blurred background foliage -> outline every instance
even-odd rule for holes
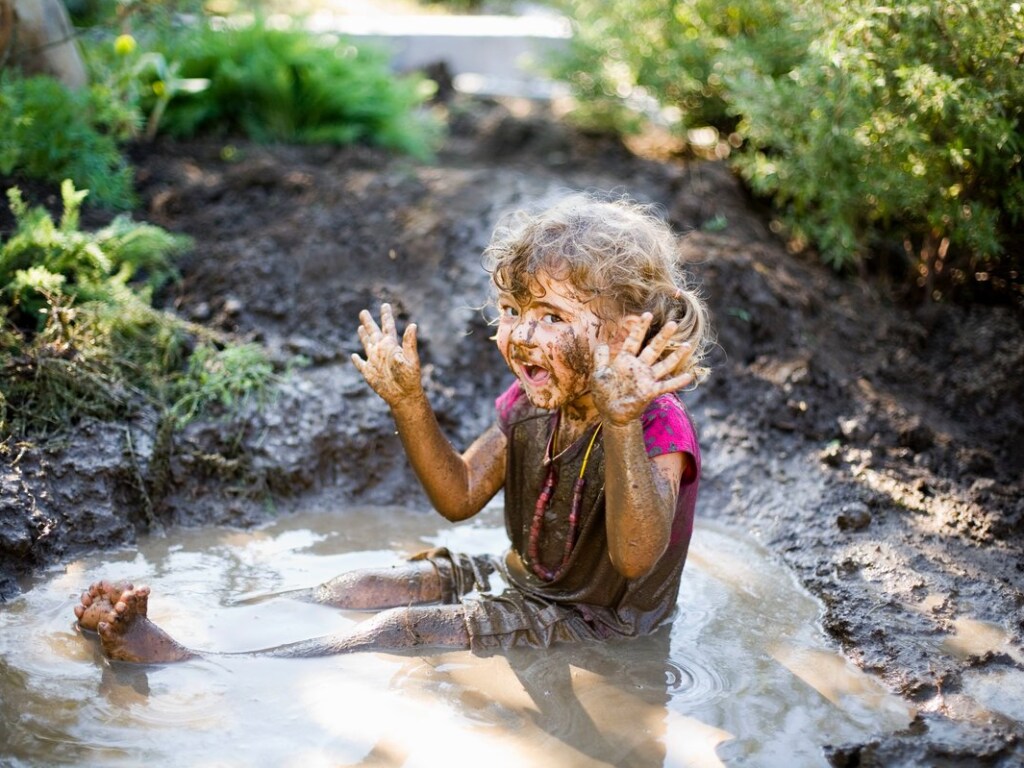
[[[1024,307],[1021,270],[1024,265],[1024,12],[1020,3],[1001,0],[916,0],[887,4],[865,0],[678,0],[667,4],[650,0],[554,0],[577,24],[571,54],[557,66],[559,74],[570,82],[582,104],[576,117],[593,128],[629,132],[654,119],[694,140],[695,150],[728,160],[756,194],[768,198],[774,206],[773,228],[787,238],[794,251],[810,248],[839,270],[884,268],[902,279],[908,292],[925,300],[1010,301]]]
[[[225,5],[231,19],[199,0],[68,0],[67,5],[89,76],[89,89],[73,91],[49,76],[22,77],[15,62],[0,61],[0,176],[37,180],[57,185],[65,178],[90,191],[89,203],[126,211],[134,205],[131,171],[123,153],[127,144],[166,134],[184,138],[201,135],[245,137],[258,141],[347,144],[360,141],[429,160],[441,134],[440,124],[424,106],[434,92],[433,82],[420,75],[395,76],[383,53],[338,38],[269,24],[248,5]]]
[[[553,65],[554,73],[571,84],[578,103],[573,118],[591,130],[633,133],[653,121],[673,128],[696,154],[727,160],[755,194],[771,202],[773,228],[795,250],[811,250],[840,271],[882,271],[902,282],[908,295],[924,300],[1009,301],[1024,306],[1024,128],[1024,11],[1021,3],[1002,0],[914,0],[888,5],[869,0],[549,0],[574,23],[570,54]],[[65,177],[91,191],[90,202],[126,210],[134,204],[130,169],[119,150],[125,143],[158,136],[243,135],[259,141],[369,143],[428,159],[442,130],[425,106],[434,87],[424,76],[395,77],[383,54],[335,37],[305,33],[297,17],[291,26],[271,25],[253,11],[263,5],[229,0],[67,0],[90,72],[90,91],[73,94],[51,81],[20,79],[10,66],[0,72],[0,175],[39,178],[55,184]],[[486,2],[430,2],[456,12],[495,12]]]
[[[549,0],[573,21],[571,50],[551,70],[574,88],[576,121],[591,130],[631,133],[654,123],[675,132],[689,153],[730,163],[754,195],[769,201],[771,227],[796,251],[814,253],[838,271],[885,274],[911,299],[1024,303],[1024,75],[1024,8],[1003,0],[913,0],[887,5],[867,0]],[[74,413],[117,412],[135,396],[158,403],[178,421],[260,390],[273,374],[258,350],[211,338],[152,308],[152,293],[173,276],[173,256],[186,245],[169,234],[121,217],[101,232],[79,232],[77,211],[83,202],[125,212],[137,205],[126,149],[165,134],[305,143],[368,143],[429,160],[442,130],[428,105],[434,86],[424,75],[395,76],[383,54],[331,35],[315,35],[236,0],[66,0],[89,75],[88,89],[70,90],[52,77],[22,75],[15,63],[0,55],[0,178],[61,187],[65,214],[59,223],[11,195],[14,229],[0,235],[0,430],[23,431],[34,417],[48,429],[73,421]],[[449,10],[488,12],[487,3],[449,0]]]

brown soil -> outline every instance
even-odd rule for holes
[[[171,462],[154,460],[154,414],[143,413],[131,424],[85,423],[56,445],[14,447],[0,462],[0,590],[15,591],[18,576],[62,561],[84,549],[125,544],[153,525],[247,523],[316,500],[426,504],[402,457],[387,411],[350,366],[358,310],[387,300],[420,324],[427,390],[453,443],[463,447],[488,424],[492,400],[507,379],[481,311],[489,281],[478,259],[497,216],[508,207],[563,189],[614,189],[661,205],[684,238],[684,250],[710,301],[718,336],[711,380],[689,398],[707,452],[700,515],[725,521],[763,540],[824,603],[823,627],[851,658],[919,705],[920,715],[907,732],[856,745],[834,745],[826,751],[833,765],[1019,765],[1024,756],[1024,726],[1010,714],[979,711],[965,688],[965,676],[1009,672],[1009,680],[1024,680],[1024,449],[1024,329],[1019,314],[1001,307],[901,306],[878,284],[844,280],[805,257],[788,254],[722,163],[643,158],[614,141],[576,135],[540,110],[514,115],[509,105],[472,102],[452,108],[452,137],[436,164],[422,164],[363,148],[258,147],[243,143],[160,143],[135,157],[146,218],[197,240],[181,283],[166,301],[183,316],[262,342],[282,366],[298,354],[310,361],[286,379],[273,403],[229,420],[197,423],[175,439]],[[1007,632],[1011,640],[952,652],[945,641],[970,618]]]

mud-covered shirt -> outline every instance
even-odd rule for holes
[[[508,440],[505,491],[505,525],[512,544],[504,559],[503,575],[514,590],[551,606],[572,606],[583,624],[568,633],[572,636],[631,636],[648,633],[673,614],[693,526],[700,474],[700,454],[696,432],[678,396],[663,395],[650,404],[642,416],[644,438],[648,457],[681,451],[689,456],[679,492],[669,545],[660,559],[646,575],[630,580],[617,571],[610,560],[605,521],[605,454],[600,433],[587,461],[577,537],[566,566],[552,582],[541,579],[530,569],[528,543],[537,500],[547,476],[545,453],[555,414],[532,405],[517,381],[496,400],[498,423]],[[563,560],[573,488],[589,444],[589,432],[556,458],[557,483],[544,520],[537,554],[543,565],[556,566]],[[486,632],[489,627],[480,625],[476,630]],[[560,612],[552,610],[553,622]],[[490,627],[498,633],[502,626]]]

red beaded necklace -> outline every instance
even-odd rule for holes
[[[584,473],[594,445],[602,425],[598,423],[590,440],[577,478],[574,485],[569,517],[569,527],[566,537],[562,560],[558,567],[554,569],[546,567],[539,559],[539,543],[543,527],[544,516],[549,508],[557,481],[557,466],[555,462],[559,455],[555,453],[556,438],[560,422],[561,411],[554,417],[552,431],[545,450],[544,462],[548,467],[546,478],[536,504],[529,535],[528,550],[532,571],[542,580],[550,582],[562,575],[568,563],[576,537],[585,482]]]

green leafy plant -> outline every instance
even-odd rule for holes
[[[383,54],[301,30],[272,30],[260,22],[242,27],[214,28],[210,18],[198,12],[184,23],[180,10],[201,11],[196,0],[168,4],[151,0],[97,0],[78,3],[78,18],[94,25],[79,38],[90,75],[90,88],[73,92],[49,77],[22,78],[12,71],[0,71],[0,175],[56,183],[66,178],[91,191],[90,202],[115,209],[129,209],[135,204],[132,171],[122,151],[126,143],[141,138],[152,139],[165,127],[173,135],[187,137],[202,133],[240,133],[261,141],[340,144],[364,142],[429,158],[440,132],[439,124],[420,108],[433,91],[433,83],[421,77],[394,77]]]
[[[79,186],[90,188],[97,203],[117,209],[128,209],[134,204],[131,170],[119,149],[116,131],[111,130],[113,124],[121,120],[119,109],[106,102],[101,91],[71,91],[52,78],[41,76],[22,78],[4,70],[0,75],[0,175],[25,177],[58,184],[62,179],[70,178]]]
[[[96,233],[80,232],[78,212],[86,193],[66,180],[62,186],[64,212],[58,223],[42,208],[28,208],[15,188],[7,193],[18,228],[0,247],[0,425],[3,435],[42,436],[65,428],[84,416],[118,419],[145,402],[168,414],[179,427],[215,402],[225,405],[260,393],[272,379],[272,370],[255,347],[236,348],[212,333],[152,307],[152,293],[174,275],[172,258],[190,246],[190,240],[122,216]]]
[[[1024,15],[1021,4],[990,0],[923,0],[885,5],[869,0],[730,0],[724,4],[700,0],[677,0],[667,5],[647,0],[561,0],[580,25],[571,60],[561,65],[591,113],[605,116],[605,124],[621,129],[637,114],[627,109],[640,93],[656,100],[659,118],[671,120],[686,136],[700,136],[718,157],[728,156],[755,192],[774,200],[779,227],[796,247],[812,247],[837,269],[851,269],[882,257],[905,263],[908,288],[925,297],[1000,295],[1024,304],[1024,159],[1024,80],[1021,76]]]
[[[274,29],[259,21],[247,26],[230,26],[220,30],[208,26],[167,40],[160,52],[170,61],[180,62],[180,77],[209,81],[209,87],[197,93],[184,94],[168,103],[162,125],[170,134],[184,136],[213,132],[246,135],[258,141],[281,141],[344,144],[362,141],[424,157],[429,156],[438,128],[418,107],[432,93],[432,82],[416,77],[395,78],[381,53],[327,36],[316,36],[301,30]]]
[[[796,21],[795,3],[778,0],[734,0],[725,4],[708,0],[691,0],[666,4],[655,0],[614,0],[606,3],[593,0],[555,0],[575,22],[576,30],[567,56],[554,62],[555,71],[570,82],[582,100],[583,123],[632,133],[642,127],[637,114],[652,96],[661,107],[668,107],[683,129],[712,126],[727,135],[736,125],[723,76],[728,59],[742,56],[745,65],[773,75],[784,73],[801,58],[808,37],[804,25]]]
[[[914,264],[913,276],[929,297],[939,297],[944,289],[969,288],[980,276],[995,276],[1002,262],[1011,273],[1024,265],[1024,254],[1010,250],[1024,231],[1024,131],[1024,84],[1020,75],[1024,15],[992,0],[973,2],[920,2],[883,6],[865,2],[837,3],[825,9],[828,23],[809,48],[805,59],[782,79],[732,72],[729,86],[747,145],[737,165],[756,191],[773,197],[791,234],[815,244],[827,260],[841,268],[898,242]]]
[[[156,137],[163,114],[171,100],[181,93],[196,93],[208,87],[209,81],[180,77],[180,62],[170,61],[160,52],[141,48],[136,36],[124,31],[111,41],[101,35],[85,48],[94,92],[103,97],[96,100],[105,105],[112,114],[108,122],[119,127],[118,135],[129,139],[144,138],[150,142]],[[147,34],[143,40],[159,39],[160,35]]]
[[[215,406],[224,409],[231,409],[259,397],[274,374],[263,348],[255,344],[242,344],[219,348],[211,343],[197,346],[190,358],[186,373],[176,384],[176,396],[171,407],[171,413],[177,422],[186,423],[201,413],[208,412]]]

